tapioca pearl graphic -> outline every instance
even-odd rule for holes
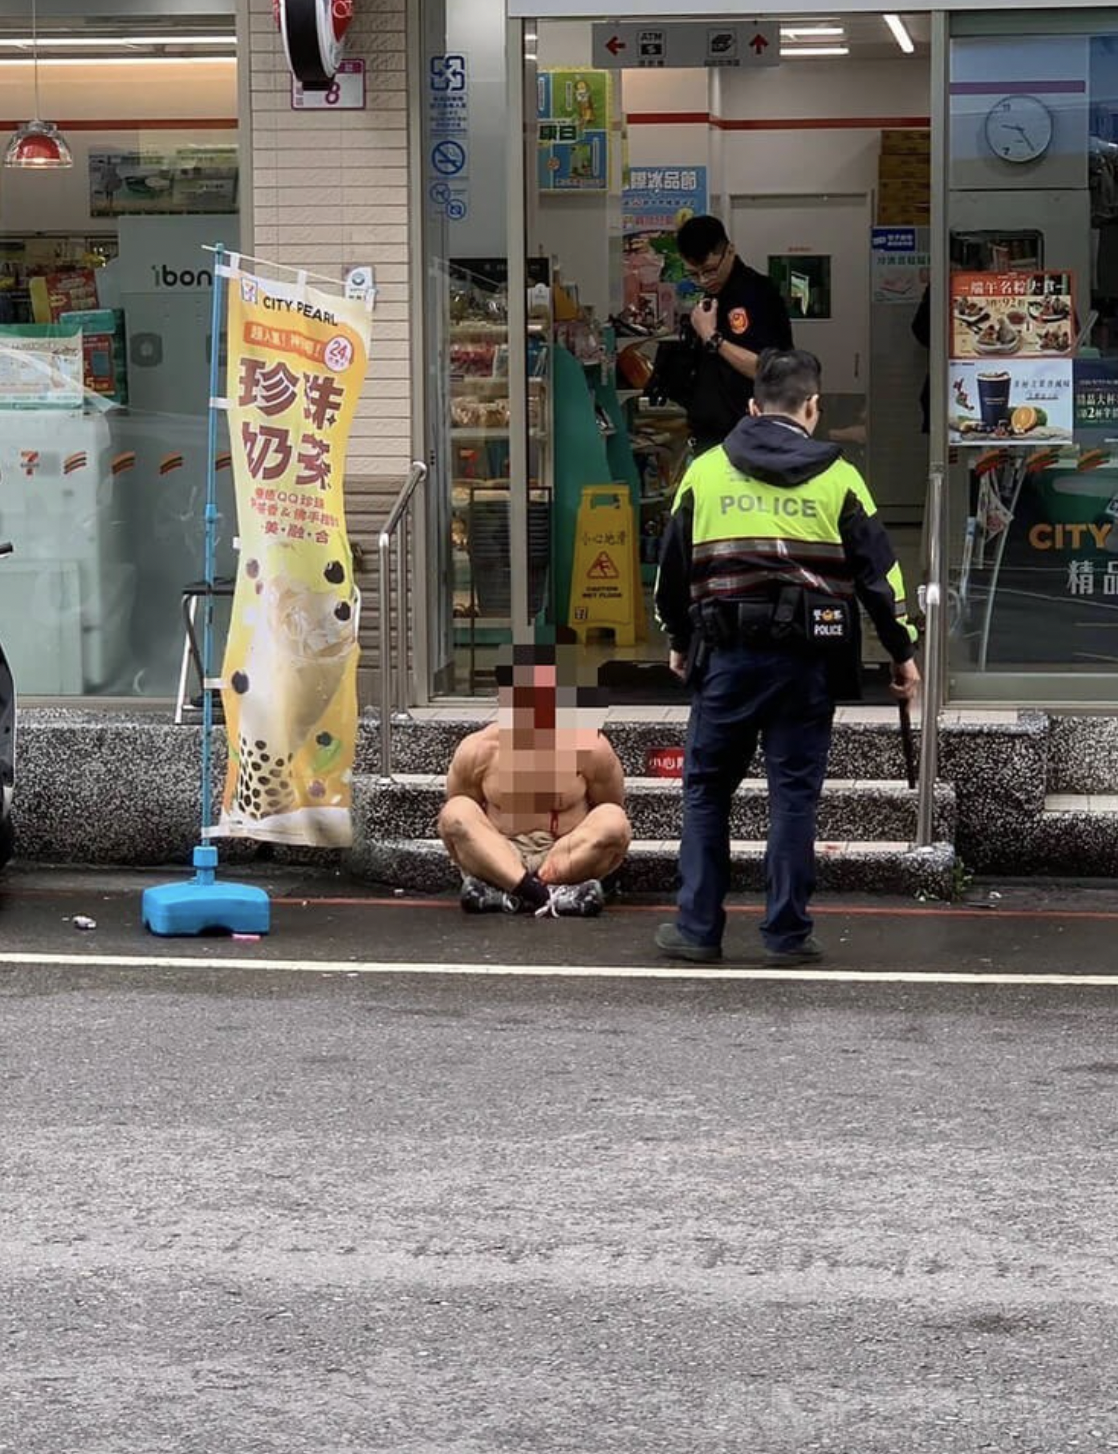
[[[323,574],[327,582],[334,585],[342,584],[345,580],[346,576],[345,569],[342,563],[338,561],[331,561],[324,569]]]
[[[231,684],[233,691],[239,695],[243,695],[247,693],[249,689],[250,683],[248,675],[242,671],[238,671],[233,673],[231,680]]]
[[[251,559],[246,564],[246,573],[249,579],[256,580],[260,573],[260,564],[256,559]]]
[[[341,602],[334,608],[334,616],[340,621],[344,622],[349,620],[352,615],[352,608],[348,602]]]

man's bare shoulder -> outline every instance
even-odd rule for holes
[[[460,767],[472,765],[478,766],[490,759],[497,752],[499,741],[499,729],[497,723],[491,723],[478,730],[469,734],[461,740],[454,754],[453,763]]]
[[[586,766],[599,772],[611,768],[619,761],[616,752],[608,738],[598,729],[585,729],[579,733],[579,754]]]

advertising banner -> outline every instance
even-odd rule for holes
[[[94,151],[89,154],[90,213],[94,218],[135,214],[236,213],[238,196],[238,155],[236,146],[217,145],[126,151]]]
[[[691,216],[706,214],[707,208],[707,169],[705,165],[671,166],[633,166],[628,173],[622,196],[622,233],[675,231]]]
[[[0,326],[0,408],[80,408],[83,403],[83,369],[82,336],[80,328],[32,324]]]
[[[873,227],[871,232],[872,278],[872,300],[874,304],[903,305],[914,310],[919,304],[930,275],[930,254],[920,241],[928,234],[917,227]]]
[[[609,142],[612,101],[611,78],[608,71],[587,69],[582,71],[548,70],[539,72],[537,114],[538,136],[538,184],[540,192],[606,192],[609,186]]]
[[[1065,272],[997,274],[959,273],[951,278],[951,354],[949,390],[949,437],[952,444],[981,445],[994,441],[1010,446],[1071,442],[1073,435],[1073,358],[1076,345],[1072,274]]]
[[[688,276],[675,239],[678,229],[690,217],[707,211],[707,166],[645,166],[630,167],[622,195],[624,302],[631,320],[654,331],[675,329],[677,315],[698,300],[701,291]]]
[[[352,840],[350,808],[357,716],[358,600],[345,524],[343,490],[347,441],[367,367],[371,330],[369,300],[346,299],[307,287],[294,287],[234,271],[229,290],[227,402],[240,542],[232,616],[223,671],[223,699],[230,754],[219,835],[327,847],[347,846]]]
[[[1028,274],[956,274],[951,277],[952,325],[951,357],[955,359],[991,357],[1003,358],[1072,357],[1075,343],[1072,275],[1066,271]]]

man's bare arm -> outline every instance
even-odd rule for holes
[[[612,746],[604,736],[599,736],[593,747],[587,750],[581,768],[587,787],[587,801],[591,808],[604,804],[613,804],[624,808],[625,799],[624,773],[620,762]]]
[[[455,752],[448,770],[446,782],[446,795],[448,799],[458,796],[466,796],[479,803],[484,802],[481,786],[484,774],[484,748],[479,739],[482,734],[472,733],[462,741]]]

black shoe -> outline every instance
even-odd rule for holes
[[[767,967],[780,968],[811,964],[820,961],[824,955],[822,947],[813,936],[809,936],[802,944],[791,950],[781,951],[767,950],[764,957],[764,962]]]
[[[674,923],[667,923],[659,926],[655,936],[655,945],[666,957],[697,963],[719,962],[722,958],[721,946],[696,944],[684,938]]]
[[[472,914],[496,913],[505,911],[508,895],[498,888],[472,876],[468,876],[464,878],[460,895],[460,904],[463,911]]]

